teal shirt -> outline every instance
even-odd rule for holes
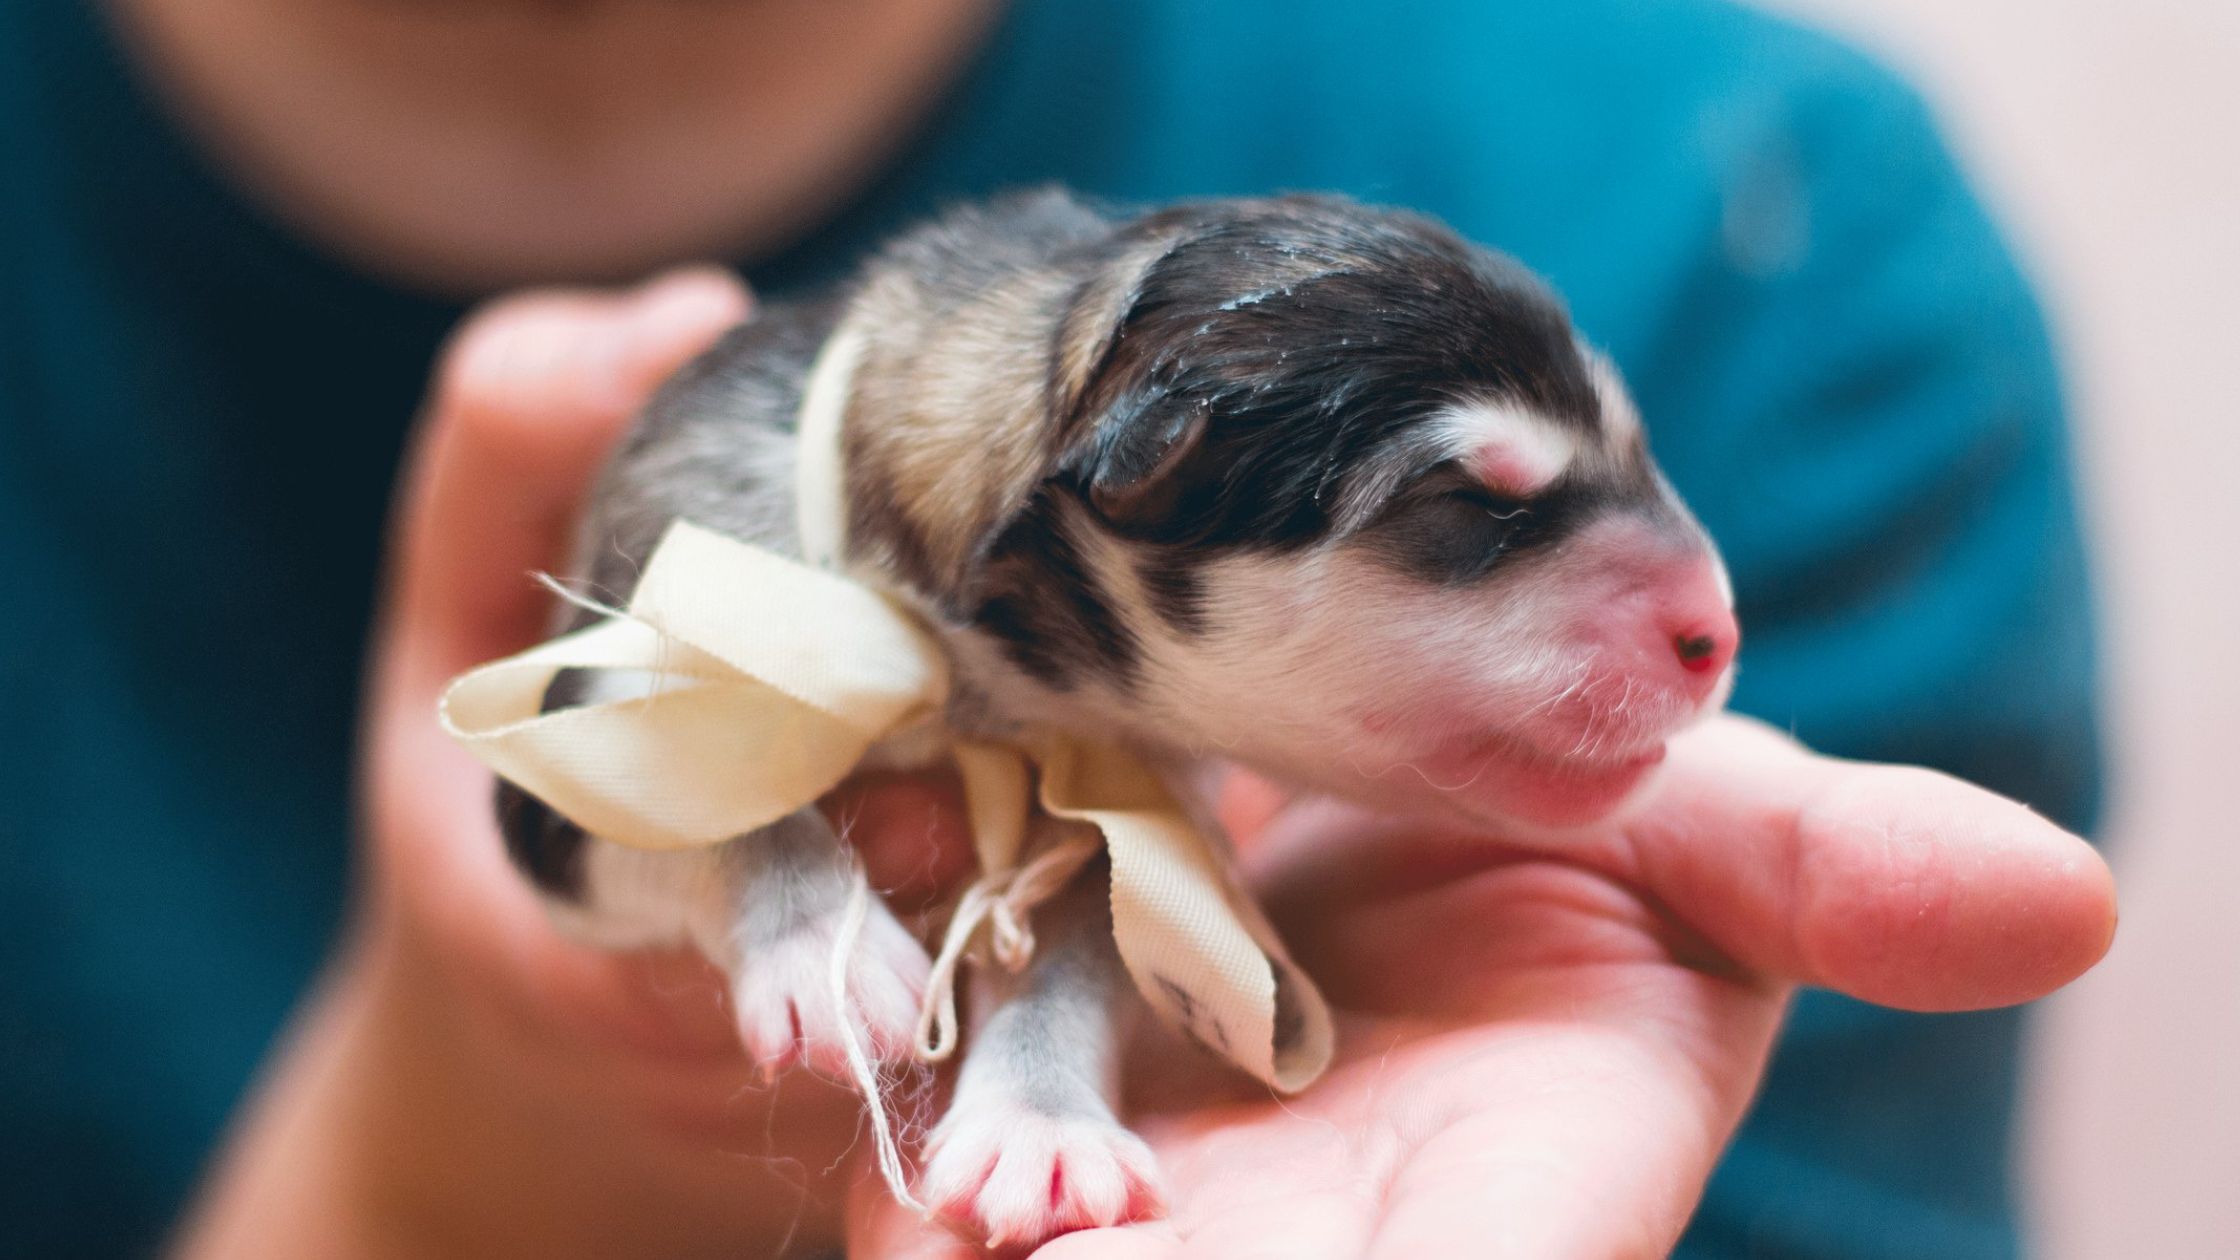
[[[1910,91],[1829,40],[1715,0],[1526,0],[1372,5],[1333,0],[1044,0],[1018,4],[963,84],[880,183],[806,241],[743,269],[770,292],[828,278],[879,234],[944,202],[1043,180],[1129,201],[1316,188],[1427,210],[1547,274],[1634,384],[1663,464],[1728,554],[1747,638],[1735,704],[1840,754],[1930,763],[2013,794],[2073,827],[2090,824],[2096,795],[2090,616],[2070,495],[2059,384],[2029,291]],[[383,515],[403,435],[439,340],[461,311],[360,276],[287,235],[226,187],[135,85],[106,32],[72,0],[21,0],[0,10],[0,565],[0,1045],[0,1249],[47,1256],[127,1253],[158,1239],[336,928],[346,879],[351,715]],[[1683,1256],[2002,1257],[2019,1249],[2006,1159],[2019,1015],[1911,1017],[1812,993],[1800,1001],[1761,1100],[1715,1177]]]

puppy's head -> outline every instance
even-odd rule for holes
[[[1330,200],[1295,198],[1186,207],[1134,222],[1069,305],[1051,353],[1052,452],[1047,474],[981,554],[968,620],[1058,713],[1388,805],[1494,823],[1580,824],[1616,807],[1658,762],[1668,736],[1724,699],[1738,638],[1724,570],[1705,536],[1652,463],[1634,407],[1611,368],[1579,340],[1558,302],[1520,267],[1421,219]]]

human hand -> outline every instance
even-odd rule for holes
[[[712,970],[693,955],[613,955],[571,945],[555,934],[495,832],[489,772],[445,737],[434,718],[437,695],[451,675],[544,637],[551,600],[529,575],[561,566],[578,504],[606,453],[660,381],[747,313],[748,295],[728,274],[694,269],[628,293],[542,292],[502,300],[469,320],[443,358],[401,498],[369,693],[362,787],[366,845],[352,937],[228,1156],[184,1242],[189,1255],[358,1255],[781,1254],[790,1240],[833,1236],[836,1197],[820,1185],[855,1135],[861,1106],[852,1094],[802,1074],[758,1090]],[[932,897],[966,854],[955,811],[935,784],[912,781],[869,785],[845,803],[857,835],[899,840],[865,852],[873,876],[903,905]]]
[[[2017,1000],[2053,988],[2099,955],[2110,913],[2105,869],[2074,840],[1986,794],[1916,773],[1826,763],[1732,719],[1680,741],[1664,783],[1633,823],[1547,848],[1420,832],[1325,807],[1281,819],[1252,851],[1253,865],[1299,953],[1347,1009],[1344,1058],[1313,1091],[1280,1105],[1213,1071],[1195,1084],[1148,1072],[1136,1120],[1160,1149],[1177,1196],[1171,1222],[1070,1236],[1049,1254],[1356,1254],[1375,1247],[1537,1255],[1660,1250],[1678,1230],[1759,1075],[1788,985],[1809,980],[1903,1006],[1954,1007]],[[183,1250],[214,1255],[771,1253],[835,1235],[820,1182],[857,1131],[858,1100],[797,1073],[774,1092],[754,1092],[717,984],[698,959],[587,952],[555,937],[497,843],[484,771],[439,734],[430,714],[449,676],[541,637],[547,599],[524,575],[560,563],[568,523],[595,467],[653,385],[743,311],[738,288],[703,274],[632,296],[542,295],[506,301],[475,319],[446,357],[403,506],[369,709],[365,894],[351,942],[213,1186]],[[856,836],[903,840],[865,853],[874,878],[904,902],[931,897],[964,860],[954,805],[932,784],[891,782],[851,802]],[[864,1193],[857,1197],[852,1244],[862,1255],[945,1254],[955,1245]],[[1880,870],[1904,875],[1888,887],[1851,888]]]
[[[1294,951],[1340,1011],[1340,1057],[1309,1091],[1281,1100],[1215,1070],[1178,1075],[1170,1044],[1157,1070],[1135,1073],[1129,1120],[1157,1150],[1172,1193],[1168,1220],[1069,1234],[1039,1249],[1036,1260],[1171,1260],[1178,1257],[1600,1257],[1665,1255],[1678,1237],[1763,1073],[1786,1000],[1798,985],[1824,986],[1876,1003],[1924,1012],[1979,1009],[2037,998],[2091,967],[2111,941],[2115,911],[2110,873],[2088,845],[2010,801],[1930,771],[1823,759],[1757,722],[1724,715],[1676,739],[1664,774],[1625,818],[1567,838],[1515,843],[1414,827],[1325,803],[1292,808],[1246,846],[1248,868]],[[899,1210],[867,1179],[850,1203],[850,1255],[861,1260],[959,1260],[982,1253]]]

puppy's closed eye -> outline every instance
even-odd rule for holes
[[[1528,501],[1481,487],[1468,485],[1445,492],[1440,498],[1481,510],[1499,520],[1512,522],[1531,511]]]
[[[1531,502],[1499,493],[1450,469],[1441,469],[1424,478],[1397,496],[1369,534],[1372,544],[1410,574],[1440,584],[1464,584],[1486,575],[1515,544],[1534,518]]]

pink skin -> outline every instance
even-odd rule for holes
[[[1364,731],[1375,737],[1401,728],[1425,732],[1426,746],[1403,764],[1414,773],[1388,772],[1368,795],[1401,807],[1478,820],[1567,829],[1596,821],[1622,806],[1663,762],[1668,738],[1723,701],[1740,637],[1717,560],[1699,538],[1674,539],[1638,522],[1618,520],[1596,524],[1566,547],[1562,560],[1581,588],[1562,638],[1588,664],[1585,674],[1516,721],[1514,702],[1489,715],[1452,696],[1429,697],[1404,711],[1380,710],[1360,719]]]
[[[1528,498],[1543,489],[1562,472],[1562,463],[1547,451],[1537,450],[1510,443],[1489,442],[1480,451],[1473,464],[1475,474],[1492,491],[1518,498]]]

